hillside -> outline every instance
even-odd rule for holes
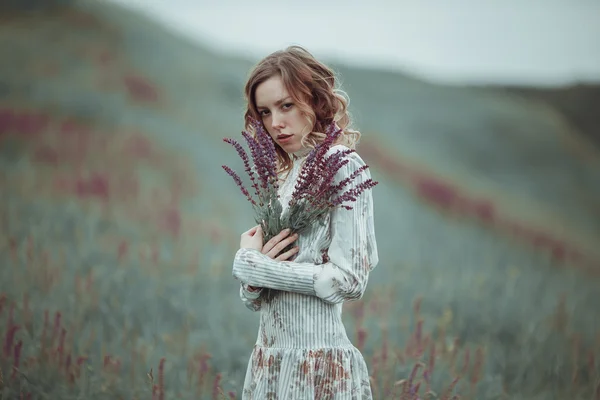
[[[58,1],[47,8],[25,13],[18,1],[0,17],[0,192],[1,252],[0,292],[28,318],[31,338],[40,334],[44,312],[62,312],[74,344],[70,350],[89,353],[96,363],[107,354],[120,354],[124,368],[135,368],[128,351],[138,352],[131,333],[145,350],[141,368],[146,372],[166,354],[171,388],[186,382],[186,369],[204,356],[191,349],[209,349],[215,371],[224,371],[223,385],[238,388],[254,337],[258,318],[240,305],[229,265],[241,233],[253,224],[250,207],[220,167],[223,163],[240,170],[241,163],[222,137],[238,137],[242,127],[242,86],[253,61],[214,53],[134,13],[107,3]],[[439,86],[396,73],[335,65],[351,98],[350,108],[364,137],[357,148],[380,183],[374,190],[380,266],[372,273],[368,303],[390,290],[389,316],[372,310],[367,319],[370,335],[365,351],[374,356],[382,339],[380,327],[391,330],[391,340],[402,348],[416,323],[409,315],[413,299],[423,295],[422,317],[444,345],[459,337],[461,346],[477,345],[486,349],[485,375],[478,398],[494,399],[502,391],[517,399],[557,387],[568,392],[570,374],[560,368],[571,364],[573,335],[591,356],[597,326],[598,273],[600,268],[600,149],[592,143],[599,125],[587,103],[596,97],[572,97],[570,89],[551,91],[517,88]],[[131,394],[146,384],[144,372],[131,370],[132,385],[114,383],[117,392]],[[559,339],[547,323],[559,307]],[[24,348],[34,357],[40,349],[28,346],[28,336],[20,330]],[[593,376],[584,376],[579,391],[589,391]],[[541,371],[530,386],[524,380],[530,370]],[[12,325],[12,317],[4,319],[0,298],[0,322]],[[573,364],[588,362],[582,355]],[[87,347],[80,342],[90,336]]]
[[[514,87],[505,87],[504,90],[522,95],[528,98],[543,102],[556,109],[571,123],[574,128],[584,136],[598,148],[600,148],[600,134],[598,128],[600,124],[600,85],[596,84],[579,84],[570,86],[550,89]]]

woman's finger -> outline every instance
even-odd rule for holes
[[[272,258],[274,258],[283,250],[290,244],[294,242],[297,239],[298,235],[294,234],[276,244],[268,253],[268,255]]]
[[[285,253],[283,253],[276,258],[276,260],[281,261],[286,261],[295,254],[299,251],[299,247],[297,246],[294,247]]]
[[[269,240],[263,247],[262,253],[265,254],[269,253],[276,245],[288,235],[289,235],[291,231],[288,227],[288,229],[283,230],[278,234]],[[276,253],[272,256],[274,256],[278,253]]]
[[[257,231],[259,227],[260,229],[260,225],[257,225],[246,231],[242,233],[242,237],[244,235],[248,235],[253,236],[256,231]]]

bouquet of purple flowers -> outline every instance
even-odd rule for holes
[[[344,202],[354,202],[362,192],[375,186],[378,182],[368,179],[350,189],[343,191],[359,174],[368,169],[368,165],[363,166],[335,185],[333,181],[338,170],[350,161],[344,157],[355,151],[351,149],[339,151],[326,157],[328,151],[342,132],[334,123],[327,130],[325,139],[308,154],[298,178],[286,213],[284,213],[278,192],[279,186],[277,170],[277,156],[274,143],[260,121],[252,120],[251,125],[256,132],[255,138],[244,130],[242,134],[248,146],[252,160],[252,166],[248,155],[240,143],[233,139],[225,138],[225,142],[233,146],[242,160],[254,191],[255,198],[251,195],[238,174],[226,165],[221,166],[233,179],[254,208],[256,223],[261,225],[264,236],[263,243],[267,242],[282,230],[288,228],[294,233],[300,233],[315,223],[324,223],[324,217],[333,209],[337,207],[353,209]],[[281,252],[289,251],[290,245]]]

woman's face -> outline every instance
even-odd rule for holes
[[[255,100],[258,112],[262,120],[265,127],[274,141],[288,153],[292,153],[302,149],[301,138],[312,130],[309,122],[302,113],[287,91],[280,76],[276,75],[258,85],[255,91]]]

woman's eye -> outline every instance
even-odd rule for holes
[[[293,105],[293,103],[286,103],[282,105],[283,109],[288,109],[292,107]]]
[[[267,110],[263,110],[259,112],[260,116],[264,117],[264,116],[268,115],[269,111]]]

